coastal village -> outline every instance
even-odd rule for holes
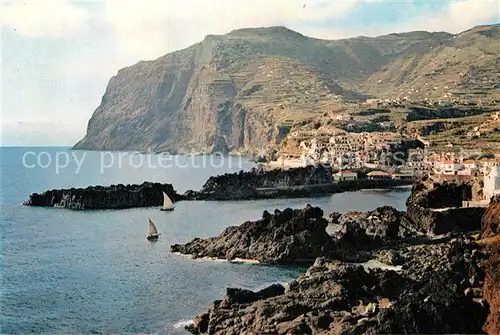
[[[378,124],[387,127],[389,131],[361,132],[353,132],[348,129],[361,122],[347,112],[334,116],[335,124],[322,125],[316,129],[302,129],[291,131],[287,136],[273,159],[260,166],[265,170],[281,169],[285,170],[302,167],[321,165],[331,168],[336,181],[367,179],[377,179],[418,180],[424,178],[431,178],[438,181],[467,182],[475,185],[471,200],[463,206],[487,206],[491,198],[500,193],[500,153],[483,155],[480,150],[465,150],[450,142],[443,146],[438,146],[422,136],[405,128],[401,132],[390,128],[391,122]],[[475,127],[468,133],[467,137],[479,137],[482,130],[490,125],[496,133],[500,125],[499,111],[494,111],[482,125]],[[396,107],[409,101],[405,99],[385,100],[375,99],[366,103],[371,106]],[[446,104],[446,101],[418,101],[419,105],[433,106]],[[459,103],[478,105],[477,101],[464,100]],[[489,105],[496,102],[487,101],[483,102]],[[453,105],[456,102],[447,102]],[[342,124],[342,128],[336,126]]]

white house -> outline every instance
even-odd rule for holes
[[[459,170],[463,170],[464,169],[464,165],[462,163],[458,163],[451,160],[442,160],[444,161],[436,162],[435,165],[434,164],[435,168],[437,174],[448,175],[456,175]]]
[[[337,180],[357,180],[357,173],[355,172],[350,171],[346,170],[342,170],[340,171],[334,175],[334,179]]]
[[[484,200],[489,200],[492,196],[500,193],[500,165],[495,165],[497,166],[493,166],[489,169],[489,173],[485,173],[484,178],[484,185],[483,190]]]
[[[474,160],[464,160],[463,163],[464,168],[471,171],[476,169],[477,167],[477,166]]]

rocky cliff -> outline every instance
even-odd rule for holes
[[[110,80],[102,99],[89,122],[86,136],[74,146],[79,149],[148,149],[179,151],[250,151],[262,148],[284,136],[280,125],[329,111],[343,99],[357,99],[372,94],[407,95],[396,87],[402,84],[420,92],[432,91],[440,94],[446,85],[447,90],[463,86],[485,76],[498,83],[497,72],[483,70],[495,67],[496,55],[500,53],[497,41],[499,33],[498,25],[469,31],[457,36],[445,33],[416,32],[371,38],[364,37],[333,41],[321,40],[307,37],[283,27],[274,27],[237,30],[222,36],[208,35],[203,41],[183,50],[171,53],[152,61],[143,61],[121,70]],[[459,69],[461,79],[457,81],[453,79]]]

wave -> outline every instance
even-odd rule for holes
[[[180,329],[190,325],[194,323],[192,319],[188,320],[181,320],[177,322],[172,325],[173,328]]]
[[[197,258],[193,259],[191,255],[181,254],[183,253],[177,252],[173,252],[172,254],[185,257],[191,259],[195,261],[204,261],[225,262],[235,263],[256,264],[260,264],[260,261],[256,260],[250,259],[235,258],[231,260],[224,259],[213,257],[205,257]]]
[[[236,258],[234,259],[229,261],[229,262],[234,263],[241,263],[256,264],[260,264],[260,261],[251,259],[248,259]]]

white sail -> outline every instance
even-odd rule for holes
[[[148,232],[150,235],[153,234],[158,234],[158,233],[157,229],[155,225],[152,221],[153,220],[149,219],[149,228]]]
[[[164,199],[163,204],[163,208],[165,209],[169,209],[173,208],[173,204],[171,200],[165,192],[163,192],[163,197]]]

